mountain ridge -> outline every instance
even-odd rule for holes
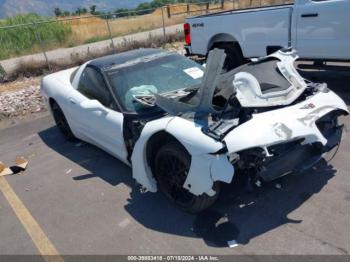
[[[118,8],[131,8],[135,7],[139,4],[144,2],[148,2],[151,0],[117,0],[119,1],[111,0],[49,0],[51,1],[43,0],[0,0],[0,18],[4,18],[13,16],[18,14],[31,13],[36,13],[40,15],[47,16],[54,16],[53,10],[57,7],[62,10],[66,10],[71,12],[76,10],[79,7],[85,7],[87,8],[92,5],[96,5],[98,10],[108,10],[112,11]]]

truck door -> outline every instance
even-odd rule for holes
[[[350,60],[350,0],[296,0],[295,8],[296,30],[296,47],[299,52],[300,57],[305,58],[334,59]]]

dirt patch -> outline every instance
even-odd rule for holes
[[[0,94],[6,92],[15,91],[26,88],[32,86],[39,86],[42,77],[41,76],[39,77],[24,77],[20,78],[15,81],[4,83],[0,85]]]

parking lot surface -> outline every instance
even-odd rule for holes
[[[18,154],[30,159],[27,169],[21,174],[0,178],[0,254],[39,254],[48,250],[62,255],[71,254],[348,254],[350,250],[350,116],[343,119],[345,125],[343,141],[336,157],[329,162],[323,160],[313,169],[298,175],[291,175],[251,192],[244,191],[239,194],[228,194],[220,199],[209,211],[196,215],[183,213],[169,203],[161,193],[142,193],[132,178],[130,168],[92,145],[77,142],[73,143],[66,141],[55,127],[51,116],[46,116],[6,129],[0,130],[0,160],[10,166]],[[350,72],[318,71],[302,72],[308,78],[314,81],[324,81],[350,105]],[[240,244],[234,248],[227,248],[226,240],[235,240]],[[237,185],[230,190],[237,190]]]

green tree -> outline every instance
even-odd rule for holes
[[[78,7],[75,12],[75,14],[80,16],[81,14],[81,9],[82,8]]]
[[[54,12],[56,17],[58,17],[62,15],[62,12],[60,8],[56,7],[55,9],[54,7]]]
[[[129,15],[129,12],[132,11],[126,8],[119,8],[115,10],[114,13],[116,13],[117,17],[125,17]]]
[[[97,6],[96,5],[92,5],[88,8],[90,9],[90,13],[93,15],[97,14],[96,13],[96,10]]]
[[[88,12],[86,8],[84,7],[78,7],[75,12],[75,14],[80,16],[82,14],[86,14]]]

